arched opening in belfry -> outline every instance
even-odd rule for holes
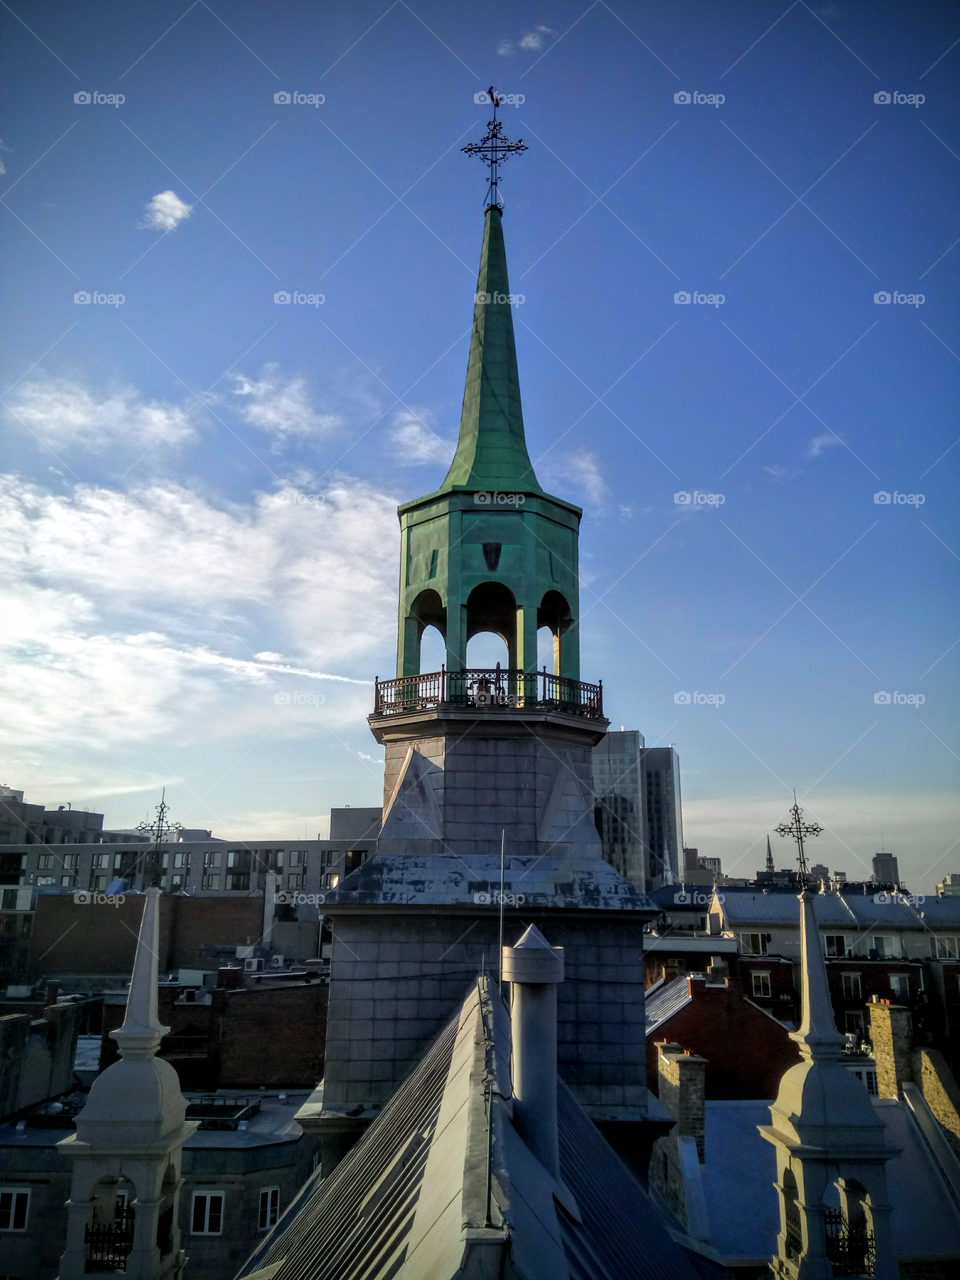
[[[803,1237],[801,1217],[798,1199],[798,1185],[792,1170],[788,1168],[783,1171],[782,1182],[782,1191],[784,1210],[784,1223],[787,1257],[793,1261],[798,1261],[803,1252]]]
[[[101,1178],[93,1187],[90,1198],[84,1239],[86,1271],[115,1270],[126,1270],[126,1259],[133,1250],[136,1212],[134,1205],[136,1190],[133,1183],[125,1177],[108,1175]]]
[[[496,666],[497,661],[511,669],[517,668],[517,632],[518,614],[516,600],[512,592],[501,583],[485,582],[474,588],[467,599],[467,622],[466,631],[468,668]],[[472,644],[475,636],[479,641],[483,635],[483,643]],[[494,638],[499,638],[500,645],[495,643]]]
[[[443,634],[437,626],[431,625],[425,628],[420,639],[420,656],[419,665],[420,673],[431,673],[439,671],[447,663],[446,644]]]
[[[553,633],[549,627],[539,626],[537,634],[537,670],[539,671],[545,668],[550,672],[554,672],[555,654],[555,643]]]
[[[550,659],[546,661],[547,669],[556,675],[561,674],[562,664],[563,637],[572,624],[573,619],[569,604],[561,593],[555,590],[550,590],[544,595],[537,612],[538,642],[538,655],[540,648],[540,633],[544,628],[552,638],[552,653]]]
[[[434,665],[425,665],[422,644],[425,632],[430,628],[435,629],[442,641],[446,635],[446,611],[439,593],[432,589],[426,589],[417,595],[405,620],[405,651],[408,668],[403,674],[414,675],[426,672],[438,671],[445,661],[445,655]]]

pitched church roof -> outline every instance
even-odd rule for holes
[[[495,985],[482,977],[428,1054],[332,1175],[312,1188],[294,1215],[288,1214],[239,1274],[249,1280],[342,1280],[363,1275],[364,1280],[415,1280],[427,1274],[439,1280],[468,1272],[478,1280],[496,1280],[505,1272],[540,1280],[695,1280],[698,1272],[665,1229],[645,1193],[561,1082],[558,1099],[560,1182],[554,1180],[521,1139],[512,1122],[509,1016]],[[492,1096],[492,1132],[488,1126],[488,1096]]]

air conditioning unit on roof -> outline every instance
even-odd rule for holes
[[[284,965],[284,955],[273,955],[270,960],[270,967],[276,969],[281,969]]]
[[[263,969],[263,960],[259,958],[248,958],[244,960],[244,972],[257,972]]]

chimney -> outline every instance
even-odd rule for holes
[[[676,1137],[694,1137],[700,1162],[704,1163],[705,1141],[705,1073],[707,1059],[682,1050],[679,1044],[665,1041],[658,1043],[659,1099],[677,1121]]]
[[[707,972],[710,978],[715,982],[719,982],[727,978],[729,972],[729,968],[726,960],[723,955],[712,955]]]
[[[887,1003],[874,1002],[868,1005],[870,1016],[870,1036],[876,1061],[878,1096],[885,1098],[899,1098],[903,1082],[913,1082],[911,1059],[912,1037],[912,1016],[908,1008]]]
[[[559,1180],[557,1104],[557,985],[564,980],[564,948],[552,948],[534,924],[530,925],[517,944],[502,950],[502,978],[511,983],[512,1084],[514,1103],[514,1124],[521,1137],[540,1162],[555,1179]]]
[[[59,986],[55,983],[51,983],[47,985],[45,1003],[47,1007],[53,1006],[57,1004],[59,992]]]

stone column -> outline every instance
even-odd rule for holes
[[[878,1093],[881,1098],[899,1098],[902,1083],[914,1081],[911,1060],[912,1032],[912,1015],[908,1008],[890,1004],[870,1003],[868,1007],[870,1015],[870,1036],[876,1060]]]

